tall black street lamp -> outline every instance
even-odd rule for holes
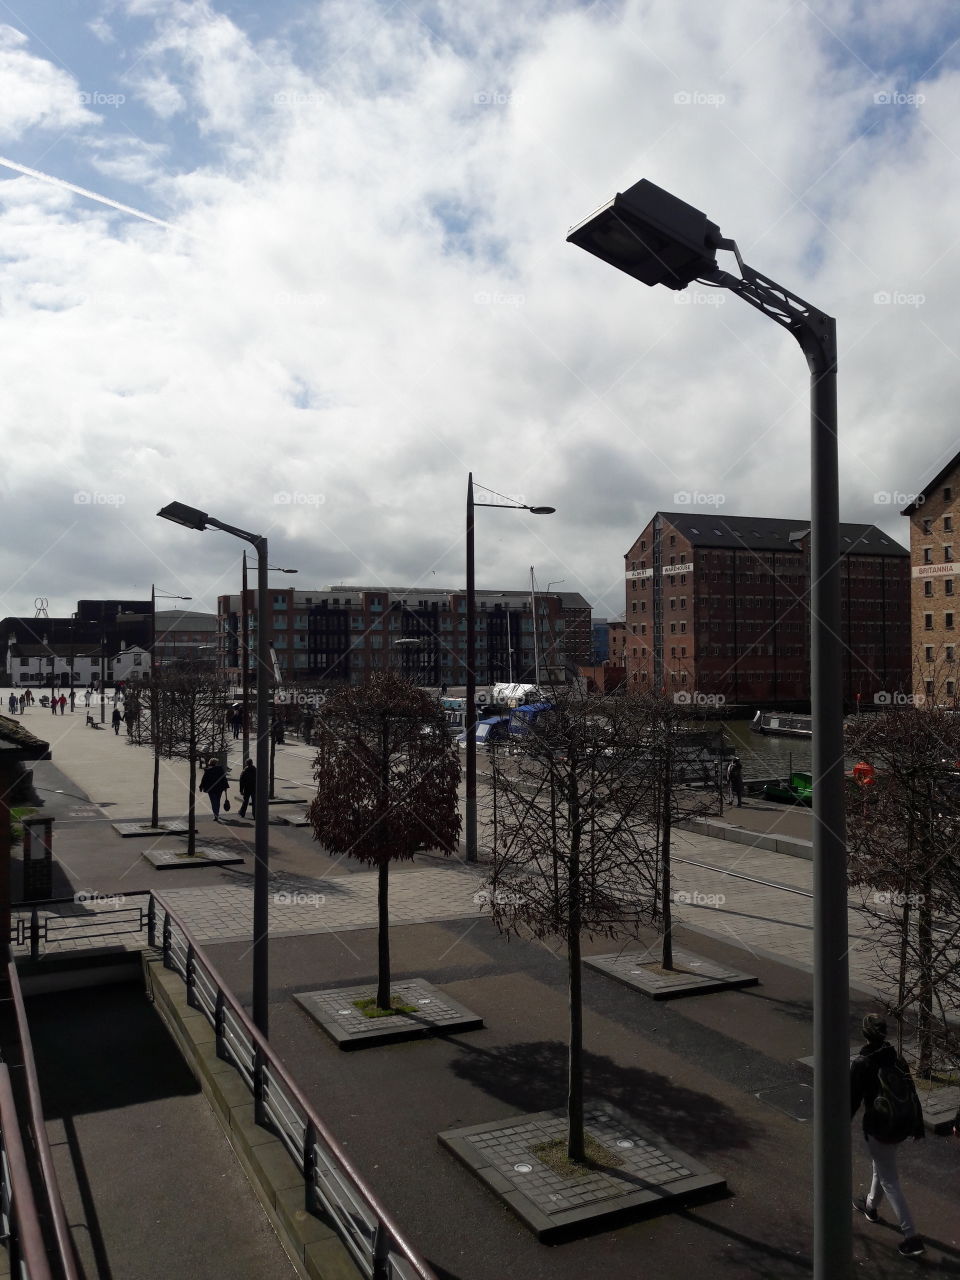
[[[257,660],[258,671],[256,708],[257,716],[254,900],[253,909],[253,1022],[266,1038],[268,1032],[269,987],[268,980],[269,942],[268,894],[269,878],[269,807],[268,784],[270,729],[269,716],[270,664],[268,626],[268,541],[266,536],[246,531],[220,521],[201,511],[174,501],[159,511],[159,516],[191,529],[202,531],[209,527],[216,528],[251,544],[257,552],[258,617]]]
[[[571,230],[568,240],[644,283],[679,290],[697,280],[727,288],[791,332],[804,352],[811,375],[811,693],[813,737],[814,983],[815,1095],[814,1136],[814,1277],[820,1280],[849,1274],[852,1247],[849,1094],[849,1004],[847,886],[844,807],[841,618],[836,377],[837,359],[835,320],[743,262],[735,242],[724,238],[703,213],[643,179]],[[730,250],[737,258],[739,277],[717,267],[717,249]]]
[[[525,510],[535,515],[547,515],[555,512],[555,508],[548,506],[534,506],[514,502],[491,490],[484,490],[504,499],[498,503],[476,502],[474,498],[474,483],[471,472],[468,477],[466,512],[466,627],[467,635],[466,658],[466,703],[464,716],[466,737],[466,862],[477,862],[477,793],[476,770],[476,647],[475,629],[476,621],[474,531],[474,507],[478,506]]]
[[[160,592],[156,590],[155,584],[151,584],[151,631],[150,654],[150,666],[151,680],[155,668],[158,664],[156,660],[156,599],[166,599],[184,601],[192,601],[191,596]]]
[[[241,638],[240,642],[242,667],[241,682],[243,718],[242,733],[242,752],[244,765],[249,755],[249,617],[247,601],[248,586],[247,581],[247,557],[244,549],[242,560],[241,625]],[[269,566],[269,570],[289,574],[297,573],[298,569],[288,568],[280,568]]]

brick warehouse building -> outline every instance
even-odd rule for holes
[[[728,703],[754,703],[796,708],[809,701],[809,523],[782,519],[721,516],[711,510],[685,513],[657,512],[626,554],[626,666],[629,685],[722,696]],[[846,704],[873,703],[874,694],[910,688],[909,552],[873,525],[840,526],[844,661],[843,688]]]
[[[465,681],[466,631],[466,593],[435,589],[341,586],[323,590],[271,589],[271,637],[281,669],[288,680],[357,682],[373,671],[396,667],[426,686],[459,685]],[[535,668],[531,603],[527,592],[477,591],[477,681],[482,684],[533,679]],[[588,660],[591,638],[591,607],[577,592],[537,595],[538,633],[537,648],[542,678],[549,670],[555,678],[571,664]],[[223,674],[236,679],[240,670],[240,598],[238,594],[218,598],[217,666]],[[251,655],[256,647],[257,591],[247,591]]]
[[[941,703],[956,704],[958,694],[956,668],[957,623],[960,610],[957,582],[960,564],[955,558],[956,541],[957,497],[960,492],[960,456],[959,452],[927,485],[901,513],[910,519],[911,605],[910,613],[913,655],[913,692]]]

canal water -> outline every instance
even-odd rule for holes
[[[811,738],[758,734],[750,730],[750,720],[735,720],[721,722],[742,762],[745,779],[779,777],[786,781],[791,770],[809,771],[811,764]]]

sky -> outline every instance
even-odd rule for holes
[[[241,543],[220,532],[193,533],[155,517],[173,499],[270,538],[270,563],[300,571],[281,584],[463,587],[466,477],[516,503],[554,505],[556,514],[477,510],[477,587],[523,589],[534,565],[539,587],[581,592],[602,616],[624,610],[624,554],[656,510],[809,518],[809,392],[806,362],[791,336],[731,293],[695,283],[683,292],[647,288],[564,241],[570,226],[643,177],[707,213],[753,267],[838,319],[841,519],[874,523],[907,543],[901,509],[960,448],[960,11],[948,0],[906,5],[899,0],[625,0],[621,3],[308,0],[0,0],[0,519],[0,615],[72,612],[78,598],[143,598],[153,585],[215,611],[217,595],[238,590]]]

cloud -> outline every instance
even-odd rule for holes
[[[285,6],[256,37],[211,4],[134,2],[111,14],[116,82],[150,110],[99,122],[86,185],[142,182],[142,197],[121,196],[192,232],[186,238],[21,179],[0,184],[1,410],[11,439],[31,441],[4,454],[8,495],[35,494],[36,476],[69,472],[69,486],[47,492],[43,519],[50,531],[75,519],[70,486],[128,495],[121,512],[105,507],[79,525],[23,593],[72,596],[71,556],[96,564],[95,548],[116,519],[102,591],[119,596],[163,571],[190,593],[191,574],[213,583],[237,557],[228,539],[163,530],[153,513],[174,496],[269,535],[279,561],[297,564],[302,587],[344,580],[461,582],[465,477],[558,507],[548,520],[486,511],[478,528],[478,583],[522,588],[531,562],[542,582],[563,576],[611,616],[623,608],[622,555],[656,508],[673,509],[676,491],[723,492],[725,513],[808,516],[808,372],[791,336],[729,294],[648,290],[564,242],[569,226],[644,175],[701,208],[739,243],[748,262],[839,318],[843,518],[877,521],[903,539],[896,514],[872,503],[878,489],[915,490],[954,443],[959,347],[952,300],[960,278],[956,226],[960,195],[959,77],[953,60],[932,61],[951,39],[952,10],[934,2],[911,39],[894,10],[835,7],[829,27],[807,7],[751,0],[705,13],[693,0],[605,8],[501,6],[496,24],[444,2],[416,12],[366,3]],[[28,60],[35,83],[73,83],[18,41],[4,51]],[[6,547],[8,582],[31,547],[28,521]],[[891,30],[900,33],[900,62],[875,56]],[[274,503],[278,491],[325,495],[323,503]],[[46,119],[37,107],[11,119],[12,130]],[[89,114],[75,104],[62,123],[90,128]]]
[[[29,127],[68,129],[95,122],[95,117],[83,104],[81,90],[74,77],[28,51],[26,35],[11,26],[0,23],[0,80],[3,84],[3,92],[0,96],[0,142],[18,137]]]

